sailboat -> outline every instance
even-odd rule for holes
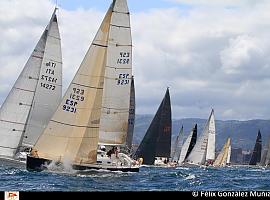
[[[231,140],[229,136],[226,141],[221,151],[217,157],[213,164],[214,167],[224,167],[230,164],[231,147]]]
[[[177,162],[178,165],[182,165],[182,164],[186,159],[187,158],[194,147],[196,143],[197,137],[197,124],[195,124],[194,129],[193,127],[189,135],[185,141],[181,149],[180,155],[179,156]]]
[[[255,165],[259,164],[261,160],[261,155],[262,145],[261,134],[259,129],[258,132],[255,145],[253,150],[252,155],[250,160],[249,165]]]
[[[183,125],[180,130],[178,135],[177,136],[174,144],[173,151],[171,158],[171,160],[173,163],[177,163],[179,159],[180,154],[183,143]]]
[[[261,159],[261,161],[260,165],[264,167],[268,167],[270,163],[270,149],[269,151],[270,145],[270,139],[269,137],[267,145],[263,152]]]
[[[152,121],[146,133],[134,155],[135,158],[143,158],[143,164],[148,165],[153,165],[155,164],[160,165],[169,160],[171,152],[171,129],[172,125],[171,116],[171,106],[170,99],[169,88],[167,88],[165,95]]]
[[[60,165],[69,164],[74,170],[101,169],[116,171],[128,171],[139,172],[139,167],[135,161],[125,154],[116,152],[108,156],[102,152],[98,150],[98,145],[104,143],[104,144],[121,145],[125,143],[128,124],[130,92],[131,66],[131,54],[132,46],[131,42],[130,19],[126,0],[114,0],[107,12],[95,37],[80,66],[68,88],[59,106],[40,137],[34,146],[31,154],[27,156],[27,170],[32,170],[41,171],[47,169],[49,165],[54,163]]]
[[[205,126],[202,134],[196,143],[193,149],[190,154],[187,158],[185,164],[185,165],[192,166],[196,166],[209,165],[213,164],[213,162],[215,158],[215,126],[214,111],[213,108]]]
[[[25,160],[27,154],[38,138],[54,113],[62,97],[62,60],[60,36],[55,8],[49,23],[43,33],[23,69],[1,107],[0,112],[0,160],[21,161]]]

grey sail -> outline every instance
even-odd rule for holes
[[[135,158],[143,158],[143,164],[152,165],[154,164],[155,158],[156,157],[164,157],[168,158],[170,157],[171,147],[171,128],[172,124],[171,117],[171,105],[170,100],[169,89],[167,89],[166,93],[153,119],[147,131],[136,152],[135,153]]]
[[[261,165],[264,166],[269,166],[270,162],[270,149],[269,151],[270,145],[270,138],[269,138],[266,150],[265,157],[265,158],[262,157]]]
[[[135,90],[134,81],[134,77],[132,76],[131,80],[130,97],[130,104],[129,113],[128,126],[128,130],[126,142],[126,148],[128,153],[130,153],[132,149],[132,142],[134,129],[135,119]]]
[[[171,157],[173,162],[178,162],[178,160],[180,156],[181,149],[183,144],[183,126],[182,126],[179,132],[179,133],[176,138],[173,149],[173,153]]]
[[[23,136],[25,136],[29,133],[25,132],[28,130],[27,126],[30,121],[31,111],[33,111],[33,106],[36,102],[35,101],[37,93],[36,93],[40,80],[40,76],[44,59],[44,55],[51,52],[46,52],[46,48],[48,36],[50,25],[46,29],[43,33],[27,62],[8,95],[1,107],[0,112],[0,156],[12,158],[16,153],[18,149],[19,144],[21,144],[23,140]],[[53,95],[48,95],[44,94],[41,98],[46,99],[52,98]],[[40,116],[38,120],[40,121],[44,121],[48,120],[47,117]],[[53,19],[56,18],[55,11],[49,24],[53,23]]]

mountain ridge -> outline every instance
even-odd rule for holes
[[[216,124],[216,148],[221,149],[226,140],[230,135],[232,143],[232,148],[241,148],[245,150],[249,150],[253,149],[258,131],[260,129],[262,136],[262,142],[264,147],[269,139],[270,133],[270,120],[260,119],[253,119],[249,120],[215,120]],[[174,141],[182,125],[184,126],[184,137],[185,139],[196,122],[198,125],[198,138],[201,134],[207,119],[195,118],[183,118],[181,119],[172,119],[172,146],[174,143]],[[154,116],[155,115],[148,114],[140,115],[142,114],[137,114],[135,119],[135,123],[133,139],[133,144],[139,144],[146,132]]]

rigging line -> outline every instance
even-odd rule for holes
[[[70,83],[72,84],[80,86],[89,88],[94,89],[103,89],[103,87],[95,87],[87,85],[76,83],[72,82],[74,83]]]
[[[56,123],[65,125],[74,127],[83,128],[100,128],[98,127],[89,126],[83,125],[78,125],[65,123],[54,120],[49,120]]]

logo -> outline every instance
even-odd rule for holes
[[[5,192],[5,200],[19,200],[19,192],[18,192],[8,191],[10,192]]]

